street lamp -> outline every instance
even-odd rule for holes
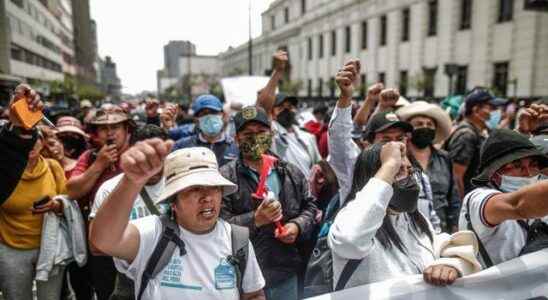
[[[458,71],[458,65],[453,63],[446,63],[444,67],[445,74],[449,77],[449,84],[448,93],[448,97],[452,96],[453,92],[453,77]]]

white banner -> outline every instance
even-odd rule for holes
[[[425,300],[438,299],[448,300],[459,299],[506,299],[510,300],[527,299],[543,296],[548,296],[548,248],[534,253],[511,260],[472,275],[460,278],[452,286],[442,287],[433,286],[424,282],[421,275],[413,275],[357,287],[308,299],[308,300],[379,299]]]
[[[226,103],[240,103],[244,106],[251,105],[255,105],[257,99],[258,91],[265,87],[269,80],[269,77],[259,76],[242,76],[238,77],[223,78],[221,81]]]

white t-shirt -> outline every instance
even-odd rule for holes
[[[236,300],[240,299],[234,268],[225,259],[232,254],[231,243],[231,226],[220,218],[214,230],[209,233],[201,235],[194,234],[180,227],[180,237],[184,241],[187,254],[181,257],[178,250],[175,251],[170,262],[158,276],[149,282],[142,299],[198,299],[202,300],[217,299],[228,300],[232,299]],[[140,235],[139,249],[136,257],[130,265],[125,261],[120,259],[113,259],[117,269],[135,282],[135,289],[136,297],[140,288],[141,278],[147,263],[162,233],[162,227],[160,219],[156,216],[150,216],[130,222],[138,228]],[[245,293],[255,292],[263,288],[265,283],[251,243],[249,243],[249,251],[245,274],[243,275],[242,286]]]
[[[476,188],[465,196],[461,210],[459,220],[459,230],[468,230],[465,215],[467,211],[467,205],[470,204],[470,218],[474,229],[478,235],[494,265],[513,259],[518,256],[521,249],[525,246],[527,233],[519,224],[516,220],[507,220],[493,227],[485,221],[483,211],[488,199],[494,195],[502,192],[486,187]],[[480,255],[480,258],[483,262],[483,258]]]
[[[103,203],[113,191],[121,180],[124,174],[120,174],[105,182],[101,185],[96,194],[89,217],[92,220]],[[148,209],[143,199],[139,194],[134,202],[134,204],[130,216],[130,220],[133,220],[153,214]],[[157,202],[165,185],[165,180],[163,177],[156,185],[146,185],[145,189],[153,202]],[[160,205],[156,205],[160,213],[166,213],[169,207],[166,203]]]

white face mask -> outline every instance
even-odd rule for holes
[[[510,176],[502,175],[502,178],[500,186],[500,190],[506,193],[513,192],[518,190],[526,186],[537,183],[540,179],[540,176],[538,175],[530,177],[522,177]]]

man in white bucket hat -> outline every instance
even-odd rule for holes
[[[248,233],[244,228],[232,225],[218,218],[220,210],[222,196],[234,193],[238,188],[218,172],[217,160],[213,152],[206,148],[189,148],[178,150],[168,155],[174,142],[152,139],[137,143],[121,157],[121,166],[125,174],[116,188],[97,212],[90,238],[93,244],[104,253],[114,256],[117,269],[135,282],[135,299],[264,299],[263,289],[265,282],[255,256],[253,248],[248,241]],[[165,188],[157,202],[169,202],[171,209],[169,216],[151,216],[128,222],[133,201],[149,178],[162,169],[164,159]],[[240,245],[245,235],[245,247]]]

